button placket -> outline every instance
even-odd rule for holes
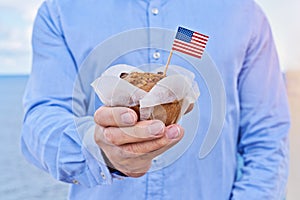
[[[154,15],[158,15],[159,13],[159,9],[157,7],[153,7],[151,10],[152,14]]]
[[[161,8],[161,1],[159,0],[152,0],[154,1],[149,1],[148,10],[149,16],[148,14],[149,20],[149,27],[160,27],[162,26],[162,22],[161,13],[162,15]],[[154,44],[156,44],[157,41],[151,41],[156,39],[152,38],[151,31],[149,35],[150,42],[149,47],[152,49],[148,52],[150,53],[149,56],[150,63],[162,63],[162,52],[155,47]]]
[[[159,51],[156,50],[153,54],[153,58],[156,60],[160,59],[161,56]]]
[[[148,173],[147,174],[146,195],[147,197],[151,197],[151,199],[163,199],[164,181],[164,176],[163,169]],[[148,11],[148,16],[149,28],[159,27],[163,26],[162,22],[163,10],[161,9],[161,5],[162,1],[160,0],[151,0],[150,2],[149,0]],[[150,63],[161,64],[162,64],[162,52],[159,48],[157,44],[158,41],[154,34],[153,36],[150,30],[149,39],[149,49],[150,47],[149,56],[148,54]],[[159,160],[155,159],[156,160],[151,163],[155,165],[159,164]]]

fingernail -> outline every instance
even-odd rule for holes
[[[177,139],[175,138],[179,137],[180,130],[179,129],[177,126],[171,126],[171,127],[167,129],[166,134],[167,138],[170,139]]]
[[[135,119],[134,115],[128,112],[127,112],[123,114],[122,113],[121,118],[122,122],[126,124],[134,124],[135,120]]]
[[[155,121],[148,127],[150,134],[154,135],[158,135],[163,132],[164,127],[165,127],[163,123],[159,121]]]

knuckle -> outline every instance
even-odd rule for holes
[[[126,155],[130,152],[131,152],[135,151],[133,149],[133,145],[126,145],[122,147],[123,152],[121,152],[125,155]]]
[[[94,121],[97,123],[99,123],[101,118],[102,118],[103,113],[105,109],[103,106],[99,108],[95,111],[94,116]]]
[[[166,138],[163,138],[153,141],[154,142],[154,146],[156,146],[158,148],[164,147],[164,146],[168,145],[169,142],[168,141]]]
[[[122,159],[127,160],[134,158],[135,158],[135,156],[133,152],[132,154],[131,147],[128,147],[132,145],[125,145],[127,146],[122,146],[122,147],[118,149],[118,154]]]
[[[134,144],[129,144],[123,147],[124,151],[125,151],[132,154],[136,154],[140,152],[141,152],[142,148],[142,145],[138,143]]]
[[[145,148],[144,147],[141,143],[137,143],[133,145],[132,146],[132,152],[135,153],[139,153],[143,152]]]
[[[109,128],[105,128],[103,134],[106,142],[114,144],[115,142],[115,141],[114,137]]]
[[[150,129],[149,129],[147,125],[141,124],[143,125],[139,124],[138,126],[134,126],[132,130],[132,134],[133,136],[143,138],[148,136],[151,135]]]
[[[102,141],[102,137],[101,134],[102,136],[102,132],[103,130],[101,129],[103,128],[97,125],[96,126],[94,133],[94,139],[97,144],[100,144]]]
[[[95,132],[94,137],[94,139],[97,144],[101,143],[101,139],[100,138],[99,133]]]

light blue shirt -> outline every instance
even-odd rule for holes
[[[285,88],[270,28],[265,16],[257,5],[251,0],[228,0],[224,1],[212,0],[89,0],[48,0],[41,5],[35,21],[33,33],[33,60],[32,71],[24,98],[25,115],[22,136],[22,152],[30,162],[51,174],[54,178],[71,184],[69,199],[151,199],[155,200],[194,199],[214,200],[231,199],[278,199],[284,197],[288,174],[288,143],[289,115]],[[153,171],[139,178],[121,178],[111,173],[101,161],[101,156],[93,139],[93,113],[101,105],[91,88],[80,95],[73,97],[74,84],[83,62],[94,48],[115,34],[138,28],[159,27],[175,31],[179,25],[210,36],[206,51],[214,62],[224,83],[226,95],[226,115],[221,135],[213,150],[203,159],[199,159],[199,152],[205,130],[210,117],[208,113],[209,95],[203,92],[199,99],[201,118],[198,131],[192,143],[179,159],[160,170]],[[154,48],[135,51],[120,57],[113,64],[123,63],[138,66],[144,63],[166,64],[168,53]],[[91,75],[89,85],[98,75],[93,70],[85,72]],[[175,57],[171,64],[186,65]],[[238,155],[241,155],[242,167],[238,170]],[[205,91],[205,86],[199,81],[200,91]]]

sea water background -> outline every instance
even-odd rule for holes
[[[22,97],[29,76],[0,76],[0,150],[1,154],[0,159],[0,200],[62,200],[67,199],[68,185],[57,181],[46,173],[38,169],[34,166],[28,163],[22,155],[20,147],[20,137],[21,131],[23,110],[22,105]]]

